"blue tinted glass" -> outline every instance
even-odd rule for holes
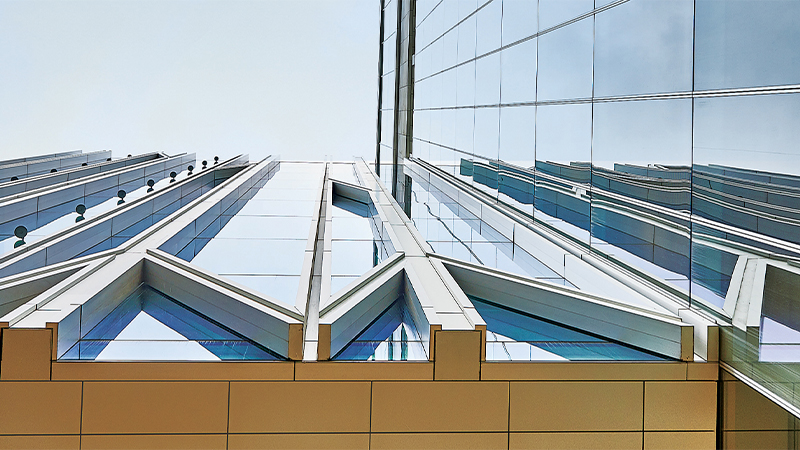
[[[537,26],[538,2],[535,0],[504,0],[503,5],[502,28],[502,41],[503,45],[507,45],[521,39],[531,36],[537,32]]]
[[[599,103],[594,106],[594,137],[592,153],[592,244],[594,248],[613,254],[643,270],[686,289],[689,272],[689,226],[692,111],[690,99],[634,101]],[[652,222],[653,217],[662,217],[667,222]],[[665,213],[661,207],[669,208],[673,212]]]
[[[428,360],[423,343],[415,325],[408,312],[405,303],[405,299],[402,297],[397,300],[358,336],[332,359],[342,360],[378,360],[389,361]]]
[[[503,104],[522,102],[532,102],[536,100],[537,39],[530,40],[503,50],[500,54],[501,62],[501,99]]]
[[[124,300],[102,321],[86,333],[78,343],[64,355],[63,359],[120,360],[188,360],[265,359],[270,360],[279,358],[266,349],[146,285],[141,285]]]
[[[558,324],[504,308],[470,297],[472,303],[487,323],[487,360],[521,360],[525,361],[540,360],[560,361],[567,360],[573,361],[584,360],[630,360],[639,361],[668,359],[601,338]]]
[[[477,19],[477,49],[476,54],[481,55],[494,50],[500,47],[501,43],[502,11],[502,0],[491,0],[488,4],[481,8],[476,15]]]

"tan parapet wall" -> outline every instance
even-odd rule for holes
[[[716,448],[718,364],[681,362],[527,363],[480,362],[479,332],[436,332],[436,362],[128,362],[50,361],[49,345],[38,341],[47,330],[5,330],[0,364],[0,448],[459,448]],[[6,381],[2,373],[22,373],[21,367],[49,365],[48,379]]]

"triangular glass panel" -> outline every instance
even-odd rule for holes
[[[492,361],[638,361],[668,360],[668,358],[638,349],[560,324],[510,309],[470,296],[471,301],[487,325],[487,338],[486,359]]]
[[[66,353],[61,359],[99,360],[196,361],[239,360],[272,360],[284,359],[263,347],[147,285],[142,284]]]
[[[416,361],[428,359],[424,346],[424,343],[411,316],[407,310],[405,298],[402,294],[392,305],[383,312],[360,334],[331,359],[340,360],[395,361]]]

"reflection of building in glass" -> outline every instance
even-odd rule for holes
[[[378,139],[375,162],[250,161],[246,155],[199,165],[194,155],[145,154],[110,160],[110,152],[71,152],[0,162],[0,394],[0,448],[796,448],[800,385],[800,131],[799,2],[785,1],[639,0],[383,0],[381,28]]]
[[[384,22],[384,47],[407,37],[412,46],[392,46],[398,57],[384,64],[380,174],[436,253],[632,304],[645,304],[638,295],[655,302],[695,326],[695,352],[710,359],[696,344],[720,330],[719,355],[722,379],[741,380],[794,415],[799,415],[800,350],[800,296],[800,146],[800,75],[798,51],[800,4],[792,1],[529,1],[397,1],[386,4],[397,24]],[[730,448],[765,445],[792,446],[795,441],[793,421],[761,425],[730,422],[722,409],[718,445]],[[604,284],[574,266],[577,259],[624,285]],[[400,72],[394,101],[386,94],[388,75]],[[728,402],[736,389],[723,382],[720,394]],[[539,238],[555,243],[554,248],[540,244]],[[384,125],[394,118],[394,134]],[[776,440],[761,444],[755,436]]]

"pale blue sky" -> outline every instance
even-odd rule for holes
[[[371,158],[375,149],[379,0],[189,1],[78,1],[0,0],[0,159],[80,149],[87,151],[112,149],[115,157],[158,150],[170,153],[197,152],[198,160],[247,152],[253,159],[273,153],[285,159],[324,159],[351,160],[354,154]]]

